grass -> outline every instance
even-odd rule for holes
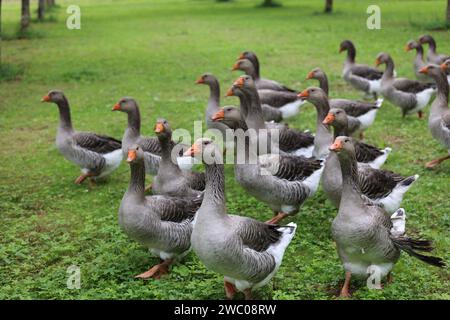
[[[60,7],[52,10],[57,22],[32,25],[31,31],[46,35],[43,38],[3,41],[3,62],[24,68],[21,77],[0,83],[0,162],[0,210],[2,217],[0,228],[0,299],[224,299],[222,277],[205,269],[193,253],[174,268],[170,276],[160,281],[139,281],[132,277],[157,262],[144,248],[127,238],[117,224],[118,207],[129,178],[129,169],[125,163],[108,179],[91,190],[72,184],[79,173],[78,168],[63,159],[56,149],[54,141],[58,118],[56,106],[38,102],[43,95],[55,88],[64,90],[71,104],[74,126],[80,130],[92,130],[118,137],[122,136],[126,123],[125,115],[109,112],[121,96],[133,96],[140,103],[143,120],[143,133],[151,135],[155,119],[166,116],[173,128],[192,128],[192,121],[202,119],[208,95],[207,88],[193,85],[196,77],[207,70],[217,75],[224,91],[238,75],[229,71],[238,54],[244,50],[253,49],[260,57],[263,75],[300,89],[317,83],[304,81],[307,72],[317,66],[326,70],[331,80],[331,96],[360,98],[360,94],[347,86],[340,77],[344,56],[337,54],[340,41],[348,37],[357,44],[359,62],[373,64],[378,51],[389,51],[394,57],[398,74],[412,78],[412,55],[403,51],[404,43],[426,32],[425,26],[442,17],[445,9],[443,1],[377,0],[382,10],[382,30],[366,30],[366,8],[372,2],[359,0],[335,1],[335,14],[323,15],[323,1],[281,1],[284,7],[273,9],[255,9],[260,0],[231,2],[166,0],[58,1]],[[397,108],[385,102],[374,126],[367,132],[368,143],[394,148],[385,168],[407,175],[420,174],[420,179],[405,197],[403,205],[408,213],[408,230],[435,240],[436,254],[449,261],[450,161],[431,171],[424,169],[424,162],[445,154],[444,148],[431,137],[425,121],[412,116],[403,120]],[[272,282],[257,292],[258,297],[266,299],[334,299],[343,280],[343,271],[330,235],[330,224],[336,212],[320,190],[293,219],[299,226],[296,236],[287,251],[282,266]],[[394,269],[395,282],[381,291],[368,290],[362,282],[354,282],[354,299],[450,299],[450,284],[448,270],[438,270],[404,255]],[[227,198],[229,211],[265,221],[272,215],[268,208],[243,192],[234,180],[232,167],[227,167]],[[3,26],[6,34],[13,34],[18,26],[19,2],[7,2],[4,6]],[[65,25],[66,7],[74,2],[81,4],[82,30],[68,30]],[[293,127],[314,129],[315,110],[306,105],[300,115],[289,124]],[[71,265],[81,266],[81,290],[68,290],[66,269]],[[433,33],[441,52],[450,52],[449,31]],[[417,19],[417,12],[421,13],[421,24],[410,24]],[[237,100],[229,98],[222,103],[237,104]]]

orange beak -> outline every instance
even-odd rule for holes
[[[224,110],[222,109],[220,110],[214,114],[211,118],[213,121],[219,121],[224,119],[225,115]]]
[[[426,66],[422,68],[419,70],[419,73],[426,74],[428,73],[428,67]]]
[[[441,70],[445,71],[443,72],[447,71],[448,67],[448,65],[446,63],[442,63],[440,66]]]
[[[331,113],[328,113],[326,117],[325,118],[322,123],[326,125],[328,125],[334,122],[335,118],[335,115]]]
[[[226,94],[227,97],[232,96],[234,96],[233,90],[231,86],[227,91]]]
[[[235,63],[233,66],[231,71],[239,70],[239,63]]]
[[[128,151],[127,160],[125,160],[129,163],[135,160],[136,160],[136,151],[134,150],[130,150]]]
[[[339,50],[339,53],[342,53],[344,50],[345,49],[341,47]]]
[[[114,105],[112,109],[112,111],[116,111],[121,110],[120,104],[118,103]]]
[[[197,145],[198,144],[193,144],[184,154],[184,156],[188,156],[193,157],[198,154],[199,154],[201,150],[200,149]]]
[[[338,151],[342,150],[343,146],[343,145],[342,141],[341,141],[337,139],[335,141],[329,148],[330,151]]]
[[[311,71],[307,74],[306,80],[309,80],[314,78],[314,73],[315,72]]]
[[[239,78],[232,84],[240,88],[242,88],[244,85],[244,79],[240,77],[241,78]]]
[[[309,93],[307,89],[305,89],[305,90],[298,94],[297,97],[301,98],[305,98],[309,97]]]
[[[380,59],[378,57],[375,61],[375,65],[378,67],[381,63]]]
[[[411,49],[412,48],[408,45],[406,45],[404,49],[405,52],[409,52]]]
[[[154,131],[156,133],[161,133],[165,131],[164,125],[162,123],[158,122],[157,122],[155,126]]]
[[[203,78],[204,77],[199,77],[196,81],[195,83],[198,84],[204,84],[205,82]]]
[[[50,97],[48,95],[44,95],[46,96],[42,97],[41,102],[50,102]]]

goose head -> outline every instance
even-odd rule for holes
[[[392,60],[389,54],[382,52],[378,54],[375,61],[375,64],[377,67],[382,64],[386,64],[389,60]]]
[[[309,80],[314,79],[318,80],[324,77],[324,75],[323,71],[319,68],[316,68],[312,70],[307,74],[307,76],[305,80]]]
[[[297,97],[303,100],[305,100],[315,105],[319,105],[328,100],[328,98],[326,94],[321,88],[315,87],[309,87],[297,95]]]
[[[214,142],[213,140],[209,138],[204,137],[196,140],[192,145],[184,154],[184,156],[189,156],[201,160],[205,164],[221,163],[222,153],[219,148]]]
[[[341,42],[340,46],[339,53],[341,53],[348,50],[353,49],[354,49],[354,44],[349,40],[345,40]]]
[[[134,111],[137,109],[137,105],[136,101],[132,98],[128,97],[123,97],[113,106],[112,111],[117,111],[126,112],[126,113]]]
[[[419,73],[425,74],[433,76],[438,76],[442,73],[445,73],[445,69],[441,68],[443,67],[438,65],[433,64],[429,64],[419,70]],[[449,61],[450,63],[450,60],[448,60]]]
[[[256,58],[256,54],[254,52],[250,51],[245,51],[241,52],[237,60],[240,60],[247,59],[251,61]]]
[[[419,37],[419,41],[417,41],[421,44],[430,44],[435,42],[433,37],[430,35],[423,35]]]
[[[63,92],[58,90],[52,90],[48,92],[48,94],[43,97],[42,96],[41,102],[49,102],[56,103],[62,102],[66,100],[66,98]]]
[[[212,120],[216,122],[234,122],[242,120],[241,113],[239,109],[233,106],[224,106],[217,112],[212,116]]]
[[[156,121],[154,128],[154,131],[157,136],[159,140],[170,140],[172,135],[172,131],[170,127],[169,123],[166,119],[160,118]]]
[[[144,160],[144,152],[142,148],[139,145],[135,144],[128,148],[127,158],[126,160],[129,164],[143,162]]]
[[[405,52],[408,52],[412,50],[417,49],[422,47],[420,43],[414,40],[409,40],[406,45],[405,48]]]
[[[350,137],[344,136],[340,136],[335,139],[333,144],[329,147],[330,152],[335,152],[341,157],[351,157],[355,155],[355,149],[353,141],[354,140]]]
[[[346,113],[343,109],[335,108],[331,108],[322,123],[326,125],[331,125],[334,127],[342,127],[347,125],[348,121],[348,119]]]
[[[240,70],[248,74],[252,73],[254,70],[254,66],[252,62],[248,59],[241,59],[237,61],[236,61],[232,68],[232,71],[239,70]]]
[[[195,83],[198,84],[204,84],[211,85],[217,82],[217,80],[214,75],[213,75],[210,73],[204,73],[197,79]]]

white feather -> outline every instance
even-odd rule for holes
[[[415,181],[407,186],[401,185],[396,186],[388,196],[384,198],[375,200],[375,202],[381,203],[386,211],[389,213],[392,213],[396,211],[400,206],[403,199],[404,194],[405,194],[419,177],[419,175],[415,175]]]
[[[298,156],[311,157],[312,157],[312,153],[314,149],[314,145],[311,145],[311,146],[304,148],[298,149],[290,153],[291,154]]]
[[[379,94],[381,89],[381,79],[377,80],[368,80],[369,84],[369,92],[371,93],[375,93]]]
[[[368,164],[369,165],[373,168],[375,169],[379,169],[385,162],[387,160],[388,156],[392,150],[392,149],[388,147],[383,150],[383,154],[378,157]]]
[[[417,94],[416,93],[416,98],[417,102],[415,108],[414,108],[407,113],[409,114],[420,111],[421,110],[430,102],[432,96],[435,91],[435,89],[431,88],[429,88],[425,90]]]
[[[309,188],[310,192],[310,196],[314,195],[316,192],[318,188],[321,177],[324,167],[323,162],[321,168],[317,170],[310,176],[303,181],[303,185],[304,184]]]
[[[291,117],[296,115],[299,111],[300,106],[304,104],[307,101],[301,100],[300,99],[293,102],[286,104],[278,109],[281,111],[283,119]]]
[[[378,109],[374,109],[356,118],[361,122],[360,129],[363,130],[364,130],[368,128],[372,125],[375,120],[375,119]]]
[[[97,178],[105,177],[106,176],[112,173],[120,164],[123,158],[123,154],[121,149],[117,149],[117,150],[111,152],[103,155],[104,158],[106,163],[104,169],[101,173]]]

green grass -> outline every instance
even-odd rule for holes
[[[71,103],[74,126],[80,130],[90,130],[121,137],[126,125],[125,115],[109,112],[121,96],[133,96],[140,103],[143,120],[143,133],[151,135],[155,119],[166,116],[173,128],[192,128],[193,120],[202,120],[208,94],[207,87],[193,85],[197,76],[206,71],[213,72],[221,80],[223,92],[239,74],[228,71],[242,50],[254,50],[260,57],[263,75],[299,89],[315,84],[303,80],[309,70],[317,66],[325,69],[331,79],[331,96],[360,98],[360,94],[347,86],[340,77],[344,56],[337,54],[340,41],[348,37],[357,44],[359,62],[373,64],[378,51],[389,51],[393,56],[399,76],[413,77],[412,54],[403,52],[405,42],[426,32],[425,27],[444,16],[444,1],[408,1],[378,0],[382,10],[382,30],[366,30],[366,7],[373,2],[358,0],[336,1],[333,15],[322,15],[323,1],[279,1],[285,6],[274,9],[258,9],[254,7],[262,0],[230,2],[165,0],[79,1],[82,12],[82,30],[68,30],[65,26],[67,1],[58,1],[59,7],[51,12],[56,21],[32,25],[31,32],[36,32],[44,37],[3,41],[3,61],[24,71],[20,76],[0,83],[0,213],[0,299],[224,299],[222,277],[206,270],[193,252],[162,281],[137,281],[132,277],[157,262],[144,248],[127,238],[117,224],[118,206],[129,179],[129,169],[125,163],[108,179],[91,190],[72,184],[80,170],[62,158],[53,144],[59,115],[54,104],[40,104],[40,99],[49,89],[63,89]],[[394,149],[385,167],[405,175],[420,174],[420,179],[405,197],[403,205],[408,213],[408,230],[435,240],[437,254],[449,262],[450,160],[431,172],[424,169],[424,162],[445,154],[444,148],[430,136],[426,121],[411,116],[403,120],[397,108],[385,102],[374,126],[366,133],[368,141],[381,147],[390,146]],[[282,266],[272,282],[256,294],[262,299],[334,299],[343,280],[343,271],[330,236],[330,224],[336,212],[320,191],[308,201],[294,219],[299,226],[296,236],[287,251]],[[449,270],[439,270],[404,255],[394,269],[395,282],[381,291],[369,291],[362,282],[354,282],[354,299],[450,299]],[[227,167],[227,199],[230,212],[265,220],[271,216],[270,209],[244,193],[234,180],[232,167]],[[3,26],[7,36],[17,31],[19,11],[18,1],[4,5]],[[289,124],[293,127],[314,129],[315,110],[309,105]],[[81,267],[81,290],[66,289],[66,269],[73,264]],[[433,32],[441,52],[450,52],[449,31]],[[222,103],[237,103],[237,99],[229,98]]]

